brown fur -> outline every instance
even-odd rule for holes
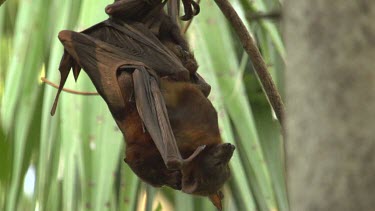
[[[126,144],[126,162],[141,179],[150,184],[158,187],[164,185],[180,190],[200,195],[207,195],[214,194],[223,184],[229,176],[229,170],[227,166],[229,160],[223,160],[222,166],[224,170],[215,168],[216,162],[221,159],[222,155],[215,157],[218,152],[225,152],[220,147],[222,144],[218,127],[217,114],[214,108],[210,102],[195,84],[187,82],[179,82],[164,78],[160,78],[160,88],[166,104],[169,118],[176,141],[183,158],[188,158],[200,145],[206,145],[206,149],[191,162],[188,166],[184,166],[181,171],[172,170],[168,170],[165,166],[159,152],[150,136],[143,126],[142,121],[138,114],[134,100],[132,100],[132,74],[124,71],[119,74],[118,79],[125,103],[126,114],[124,120],[117,120],[118,125],[124,133]],[[231,157],[233,150],[230,149],[223,155]],[[199,181],[202,188],[198,188],[192,187]],[[203,168],[212,169],[209,175]],[[185,191],[182,186],[187,186]]]

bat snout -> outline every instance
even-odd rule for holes
[[[228,149],[228,150],[233,152],[235,150],[235,146],[229,143],[225,143],[224,145],[223,143],[223,147],[227,149]]]
[[[235,149],[235,146],[229,143],[226,143],[219,145],[217,149],[217,152],[220,154],[225,154],[229,156],[230,157],[231,157]]]
[[[212,154],[212,158],[215,159],[220,160],[220,163],[225,163],[225,164],[229,162],[229,161],[233,155],[235,148],[235,146],[229,143],[222,143],[224,144],[217,145],[215,149],[214,147]]]

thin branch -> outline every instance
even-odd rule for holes
[[[259,77],[261,83],[266,93],[268,99],[271,105],[274,110],[282,128],[284,129],[285,111],[283,103],[275,85],[268,71],[265,63],[261,55],[259,50],[256,45],[254,39],[251,37],[244,24],[234,9],[228,1],[229,0],[215,0],[216,3],[231,24],[235,30],[245,50],[249,56]]]
[[[63,88],[62,90],[65,92],[73,94],[82,95],[90,96],[95,95],[100,95],[96,92],[84,92],[76,91],[71,89]],[[41,77],[41,80],[45,83],[57,89],[60,87],[56,84],[50,81],[44,77]]]
[[[182,33],[185,34],[186,34],[186,33],[190,26],[194,18],[194,15],[184,26],[183,30],[182,28]],[[200,4],[200,0],[197,0],[197,4],[199,5]]]

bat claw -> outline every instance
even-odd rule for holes
[[[183,160],[183,165],[185,165],[189,163],[196,157],[205,149],[206,145],[202,145],[200,146],[194,151],[192,155],[191,155],[186,159]]]
[[[191,1],[191,4],[194,10],[194,12],[193,16],[195,16],[199,14],[200,12],[200,7],[198,3],[194,1]]]
[[[199,14],[200,10],[199,4],[196,2],[192,0],[183,0],[184,9],[185,13],[185,15],[180,17],[181,20],[186,21],[191,19],[195,16]]]
[[[185,14],[185,15],[180,17],[181,20],[183,21],[187,21],[191,19],[192,19],[192,17],[194,16],[190,15]]]
[[[197,148],[187,159],[181,160],[183,159],[173,158],[169,158],[166,164],[167,169],[171,170],[175,170],[180,169],[184,166],[193,161],[194,158],[196,157],[205,149],[206,145],[204,145],[197,147]]]

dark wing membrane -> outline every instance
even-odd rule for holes
[[[137,60],[133,60],[131,56],[123,51],[123,49],[114,46],[85,34],[66,30],[59,33],[59,38],[64,46],[66,52],[63,57],[63,61],[61,67],[65,68],[60,70],[63,76],[67,75],[68,69],[73,66],[69,63],[73,60],[86,71],[96,88],[98,92],[104,99],[112,112],[123,109],[124,105],[120,88],[117,83],[117,70],[128,66],[137,67],[144,67],[150,69],[147,65]],[[154,73],[150,70],[150,74]]]
[[[124,108],[124,103],[122,97],[121,91],[117,83],[117,72],[118,68],[125,65],[140,66],[145,66],[144,64],[127,58],[127,55],[122,53],[118,48],[84,34],[71,31],[61,31],[59,34],[59,38],[64,46],[66,52],[63,57],[63,61],[61,66],[65,69],[60,69],[62,76],[68,75],[68,68],[72,66],[69,61],[73,60],[86,71],[96,88],[98,92],[104,99],[107,103],[111,111],[117,111]],[[67,78],[62,77],[62,81]],[[67,53],[70,57],[66,57]]]
[[[176,75],[186,75],[185,81],[188,79],[188,71],[181,63],[178,57],[162,44],[152,32],[142,23],[133,23],[129,24],[123,21],[117,20],[109,19],[82,32],[107,43],[117,47],[121,50],[122,53],[126,54],[127,58],[136,61],[142,62],[155,71],[159,76]]]
[[[140,62],[128,59],[128,54],[124,53],[121,49],[87,35],[71,31],[63,31],[59,33],[59,38],[63,44],[65,49],[72,57],[87,73],[95,86],[97,90],[106,102],[113,116],[118,116],[118,114],[123,112],[125,108],[125,104],[121,90],[117,80],[117,71],[129,69],[134,71],[133,74],[134,90],[137,109],[139,114],[161,155],[168,169],[177,169],[181,167],[183,161],[178,148],[170,125],[165,103],[160,91],[157,81],[158,76],[144,64]]]
[[[124,61],[132,61],[136,63],[142,63],[154,70],[159,76],[173,76],[181,80],[189,80],[189,72],[181,63],[177,56],[171,52],[158,40],[154,34],[150,31],[141,23],[135,23],[129,24],[122,21],[116,21],[109,19],[85,30],[81,33],[92,36],[91,38],[87,37],[83,40],[75,40],[75,51],[80,51],[79,46],[84,46],[94,49],[97,44],[101,46],[103,51],[101,55],[106,58],[111,54],[112,56]],[[59,95],[64,85],[69,73],[70,69],[73,68],[74,76],[76,80],[82,67],[83,67],[78,60],[79,58],[84,59],[86,58],[77,55],[73,55],[74,52],[69,52],[65,51],[61,61],[59,69],[61,74],[61,78],[58,92],[55,99],[54,105],[51,111],[52,116],[55,112]],[[92,65],[95,63],[95,54],[90,56]],[[78,33],[75,33],[74,37],[78,39]],[[108,51],[108,56],[104,55],[106,51]],[[97,39],[94,42],[92,38]],[[81,51],[87,48],[83,47]],[[116,52],[116,56],[112,53]]]
[[[138,112],[160,153],[168,169],[175,169],[180,168],[183,162],[190,162],[192,158],[198,155],[203,149],[197,149],[190,158],[183,160],[178,149],[170,124],[164,100],[161,94],[159,86],[157,82],[158,76],[144,63],[128,59],[128,54],[124,53],[121,49],[82,33],[70,31],[63,31],[59,33],[59,38],[63,44],[66,51],[85,71],[89,76],[99,93],[106,102],[113,116],[118,116],[118,114],[123,112],[125,108],[125,104],[121,90],[117,80],[118,71],[128,69],[133,71],[134,90],[137,108]]]
[[[176,142],[169,120],[164,98],[163,98],[158,84],[154,77],[143,67],[136,68],[133,73],[134,90],[136,102],[136,106],[139,114],[154,142],[163,159],[165,164],[168,169],[179,169],[181,166],[183,161]]]

